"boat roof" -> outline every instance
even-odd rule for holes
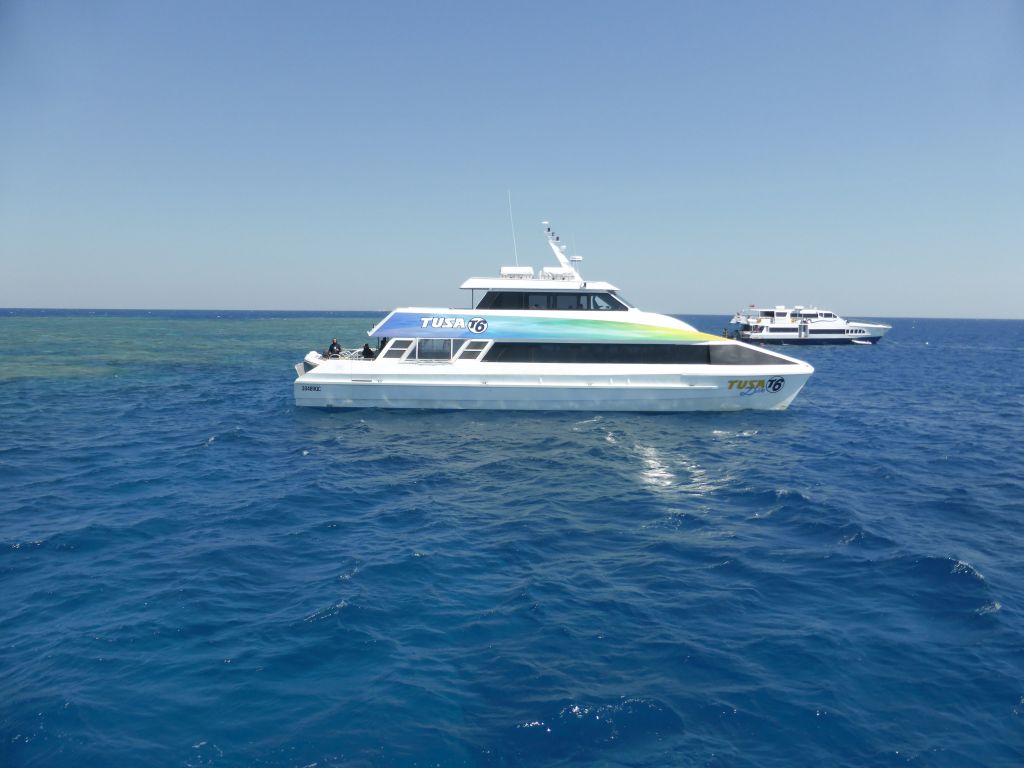
[[[547,241],[559,264],[557,267],[543,267],[536,274],[531,266],[502,266],[498,277],[470,277],[459,287],[463,289],[482,290],[528,291],[617,292],[618,288],[610,283],[599,281],[584,281],[577,267],[583,257],[578,255],[566,256],[567,247],[560,242],[560,238],[545,220],[545,233]]]
[[[580,342],[623,342],[632,341],[650,343],[727,342],[722,337],[701,332],[686,322],[671,316],[639,311],[598,313],[519,310],[467,310],[424,307],[402,307],[395,310],[367,332],[368,336],[419,338],[457,338],[494,340]]]
[[[575,279],[557,279],[549,277],[515,277],[502,275],[501,277],[473,277],[466,280],[459,288],[466,289],[476,289],[520,291],[557,291],[618,292],[618,288],[610,283],[599,281],[585,281],[577,275]]]
[[[752,304],[745,309],[758,311],[767,310],[779,311],[796,310],[821,311],[829,311],[816,306],[795,305],[791,306],[782,305],[768,306],[757,306]]]

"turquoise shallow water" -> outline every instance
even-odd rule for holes
[[[349,765],[1015,766],[1024,763],[1024,485],[1015,457],[1024,434],[1024,322],[901,320],[878,347],[787,349],[818,369],[791,409],[782,413],[650,415],[299,411],[291,401],[292,364],[334,336],[354,345],[379,316],[218,313],[14,313],[0,321],[0,766],[326,766]],[[701,330],[720,331],[724,318],[690,318]]]

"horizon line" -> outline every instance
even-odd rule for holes
[[[354,310],[261,309],[253,308],[242,309],[206,308],[156,308],[134,307],[0,307],[0,313],[25,312],[162,312],[186,312],[205,313],[224,312],[247,313],[298,313],[314,315],[325,315],[342,313],[353,315],[368,315],[387,314],[393,310],[358,309]],[[1024,321],[1024,317],[994,317],[910,315],[872,315],[858,314],[857,318],[913,320],[917,319],[938,320],[986,320],[1020,322]],[[720,317],[734,313],[717,313],[695,312],[680,313],[674,312],[661,312],[656,314],[665,314],[670,316]],[[448,309],[469,311],[473,308],[448,307]]]

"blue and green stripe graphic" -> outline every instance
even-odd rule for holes
[[[516,316],[503,316],[484,313],[438,313],[434,314],[395,312],[368,333],[373,336],[433,338],[473,338],[507,340],[538,341],[624,342],[628,341],[698,342],[721,339],[716,336],[695,331],[641,323],[594,319]]]

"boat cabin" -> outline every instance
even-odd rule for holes
[[[471,291],[471,307],[481,310],[599,311],[626,311],[634,307],[618,295],[618,289],[609,283],[597,281],[584,281],[578,269],[583,257],[577,255],[567,256],[565,246],[560,243],[560,239],[544,221],[548,243],[559,265],[543,267],[537,272],[530,266],[502,266],[498,278],[469,278],[460,287]],[[477,291],[484,292],[480,300],[476,301]]]
[[[771,320],[791,319],[795,320],[828,319],[832,320],[838,318],[833,312],[823,311],[816,308],[808,308],[800,307],[790,308],[778,306],[773,309],[759,309],[756,317]]]

